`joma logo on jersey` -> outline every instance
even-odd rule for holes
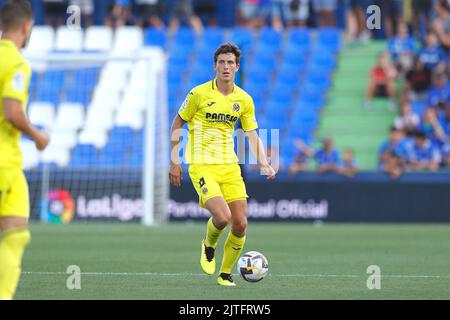
[[[214,113],[206,113],[206,119],[209,120],[227,121],[236,122],[238,118],[235,116],[233,116],[228,114],[218,113],[220,114]]]

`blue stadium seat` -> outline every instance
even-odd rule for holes
[[[282,63],[282,67],[287,68],[294,69],[299,72],[300,72],[304,71],[307,65],[307,62],[305,56],[294,53],[291,54],[287,51],[283,57]]]
[[[191,55],[195,50],[196,47],[191,44],[177,43],[175,43],[172,47],[170,51],[171,56],[175,56],[179,57],[180,55],[184,56],[185,59],[188,60],[190,59]]]
[[[270,55],[256,55],[253,60],[248,66],[246,70],[249,73],[255,72],[255,70],[262,70],[266,72],[266,73],[270,73],[274,72],[277,66],[277,63],[275,58],[270,57]]]
[[[38,101],[45,102],[49,102],[53,104],[54,105],[59,105],[61,97],[61,91],[59,88],[55,87],[49,87],[41,85],[37,87],[35,100]]]
[[[270,95],[267,107],[267,109],[274,107],[278,108],[280,107],[283,109],[289,109],[292,103],[293,99],[292,100],[292,95],[284,91],[278,91],[272,90],[271,94]]]
[[[231,34],[230,41],[240,47],[244,52],[246,51],[253,46],[254,41],[253,34],[253,30],[249,28],[236,27],[238,28],[232,28]]]
[[[265,114],[266,123],[267,129],[287,129],[288,116],[288,112],[285,110],[278,110],[274,108],[273,109],[269,109]]]
[[[67,74],[65,71],[59,70],[48,70],[43,73],[43,77],[41,83],[42,86],[49,87],[58,88],[60,89],[64,87],[66,83],[67,78]]]
[[[335,68],[336,64],[336,56],[333,54],[323,52],[319,51],[318,52],[314,51],[311,55],[310,67],[319,67],[331,71]]]
[[[90,86],[93,89],[97,83],[100,70],[100,68],[81,68],[83,69],[78,69],[73,72],[72,77],[73,75],[72,83],[77,85],[82,84],[86,86]]]
[[[271,80],[271,73],[264,69],[262,69],[257,65],[255,66],[251,66],[249,70],[248,68],[247,75],[247,80],[249,81],[253,81],[257,82],[266,83],[268,84]]]
[[[72,152],[72,155],[69,163],[69,167],[74,168],[82,168],[93,167],[97,163],[98,155],[98,151],[95,146],[88,144],[79,144],[75,146]]]
[[[278,74],[277,79],[280,82],[294,82],[299,83],[300,81],[300,74],[297,69],[290,68],[286,65],[282,65],[279,70]]]
[[[201,45],[196,51],[195,53],[196,57],[196,64],[208,65],[211,69],[213,67],[214,59],[215,48]]]
[[[116,126],[111,129],[109,136],[110,142],[111,140],[120,141],[133,141],[135,133],[133,129],[129,127],[120,126]]]
[[[306,88],[310,88],[322,92],[320,93],[325,93],[330,87],[331,86],[331,82],[330,78],[328,74],[324,72],[320,72],[316,71],[313,69],[308,72],[305,76],[304,85]]]
[[[196,35],[193,29],[191,28],[179,28],[174,35],[173,42],[174,45],[178,45],[195,47],[196,41]]]
[[[319,28],[317,31],[317,46],[320,46],[328,49],[331,51],[336,52],[340,50],[341,44],[341,37],[339,29],[335,28]]]
[[[273,51],[280,48],[282,41],[282,34],[274,29],[268,27],[264,27],[260,30],[258,46],[260,45],[264,46],[266,45],[271,47]]]
[[[245,87],[258,87],[260,88],[266,92],[270,83],[270,79],[269,79],[266,77],[247,77],[245,84]]]
[[[146,28],[144,32],[144,45],[147,46],[159,46],[165,49],[166,49],[167,45],[167,34],[165,29],[162,30],[153,28]]]
[[[214,78],[214,71],[211,66],[207,67],[201,65],[197,65],[190,71],[189,80],[190,82],[195,83],[198,85],[211,80]]]
[[[208,47],[214,50],[221,45],[224,41],[224,32],[222,28],[208,27],[204,29],[200,43],[200,46]]]
[[[65,99],[62,100],[66,102],[80,103],[86,107],[88,106],[91,100],[92,90],[91,88],[81,87],[70,87],[66,92]]]
[[[292,45],[306,49],[306,51],[310,48],[311,42],[311,34],[309,29],[307,28],[290,28],[288,32],[288,45]]]

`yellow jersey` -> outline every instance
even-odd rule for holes
[[[236,122],[240,119],[244,131],[249,131],[257,129],[258,125],[255,116],[255,110],[253,100],[250,95],[234,84],[233,92],[225,96],[218,90],[216,80],[215,79],[198,86],[191,90],[180,108],[178,113],[181,118],[188,123],[189,136],[185,153],[185,162],[191,164],[226,164],[237,163],[238,159],[234,150],[234,140],[233,136],[235,129]]]
[[[22,154],[20,148],[20,140],[21,132],[14,127],[4,118],[3,103],[3,99],[7,98],[17,100],[22,103],[22,107],[25,111],[28,101],[28,89],[31,76],[31,69],[29,64],[21,55],[14,43],[8,40],[0,40],[0,168],[22,168]]]

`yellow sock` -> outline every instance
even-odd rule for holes
[[[231,270],[237,261],[241,253],[244,246],[246,237],[238,237],[230,232],[225,242],[224,248],[224,252],[222,264],[219,273],[231,273]]]
[[[223,232],[225,228],[221,230],[216,227],[213,223],[211,217],[208,221],[207,226],[207,231],[206,235],[205,244],[207,247],[211,247],[215,248],[217,244],[217,242],[220,236]]]
[[[19,281],[21,270],[21,262],[24,251],[30,240],[30,232],[26,229],[16,229],[4,233],[0,242],[0,300],[12,300],[16,290]]]

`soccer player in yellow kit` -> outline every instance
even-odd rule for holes
[[[24,251],[30,240],[30,234],[28,230],[29,205],[28,186],[22,170],[22,156],[19,144],[21,133],[28,135],[33,140],[39,150],[43,150],[49,143],[48,135],[35,129],[28,121],[25,113],[28,97],[28,88],[31,75],[31,70],[29,64],[21,55],[19,50],[25,47],[30,36],[33,24],[32,8],[29,2],[24,0],[9,0],[0,8],[0,18],[1,28],[3,32],[0,41],[0,229],[1,233],[0,244],[0,300],[11,300],[15,293],[20,276],[21,268],[21,262]]]
[[[240,119],[249,142],[250,149],[257,159],[263,173],[270,179],[275,179],[275,171],[269,164],[265,154],[262,142],[258,136],[253,100],[246,92],[234,84],[235,74],[238,70],[241,54],[239,48],[231,44],[224,44],[217,49],[214,56],[215,79],[194,88],[190,91],[173,122],[171,130],[171,160],[169,176],[171,183],[178,188],[181,184],[181,170],[179,156],[179,146],[181,130],[184,124],[188,122],[189,136],[186,152],[186,161],[189,165],[189,174],[194,187],[198,194],[200,206],[210,211],[211,217],[207,224],[206,238],[202,241],[200,263],[204,272],[211,275],[215,273],[215,249],[219,238],[230,221],[231,229],[225,242],[223,259],[218,278],[218,284],[226,286],[235,286],[231,272],[244,247],[247,224],[247,195],[234,147],[233,135],[236,122]]]

